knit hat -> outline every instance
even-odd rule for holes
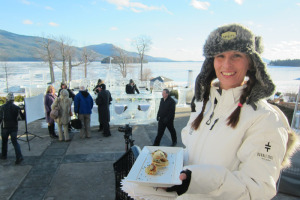
[[[9,92],[6,97],[7,101],[14,101],[14,94],[11,92]]]
[[[247,54],[251,59],[254,65],[248,70],[255,76],[257,80],[253,87],[251,92],[246,102],[248,104],[252,104],[256,102],[261,99],[271,96],[275,90],[275,86],[267,73],[266,64],[262,60],[260,55],[263,51],[262,38],[254,35],[250,30],[243,26],[238,24],[231,24],[222,26],[211,32],[204,46],[204,55],[206,58],[202,66],[201,72],[199,74],[196,79],[195,88],[195,97],[197,101],[202,101],[203,99],[204,92],[211,83],[207,81],[208,76],[213,76],[216,78],[214,67],[213,65],[214,61],[214,56],[223,52],[230,51],[238,51]]]

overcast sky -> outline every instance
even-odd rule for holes
[[[255,34],[263,37],[265,49],[263,57],[271,60],[282,59],[300,59],[300,0],[209,0],[205,1],[195,0],[42,0],[0,0],[0,29],[22,35],[39,36],[51,36],[58,37],[63,36],[69,38],[74,42],[71,44],[79,47],[104,43],[111,43],[129,51],[135,51],[131,44],[131,40],[141,35],[145,35],[151,38],[153,43],[151,49],[147,54],[156,57],[164,57],[179,61],[192,60],[196,61],[203,60],[202,51],[203,45],[209,33],[219,26],[231,23],[240,23],[251,29]]]

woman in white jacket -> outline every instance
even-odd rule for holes
[[[271,199],[276,193],[276,185],[281,169],[288,163],[288,159],[297,142],[297,137],[290,127],[285,117],[280,110],[270,105],[263,99],[270,96],[274,92],[275,86],[266,71],[266,67],[261,58],[262,48],[260,37],[255,37],[250,30],[238,24],[230,24],[217,29],[210,34],[204,46],[204,53],[205,59],[201,71],[196,80],[195,89],[195,95],[192,105],[192,112],[188,124],[182,131],[182,140],[185,147],[185,169],[179,177],[184,181],[182,185],[169,188],[166,191],[176,191],[180,195],[177,199],[195,199],[254,200]],[[218,82],[212,82],[218,77]],[[243,80],[247,76],[247,81]]]
[[[54,102],[51,107],[52,109],[57,106],[61,107],[60,108],[60,115],[55,121],[58,125],[59,137],[59,141],[63,141],[63,134],[64,136],[64,140],[67,142],[71,141],[69,137],[68,127],[70,120],[70,116],[72,116],[71,108],[72,102],[72,98],[69,98],[69,93],[66,89],[62,89],[60,93],[60,97],[56,98]]]

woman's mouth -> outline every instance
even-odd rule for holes
[[[222,75],[227,76],[232,76],[236,73],[234,72],[222,72],[221,71]]]

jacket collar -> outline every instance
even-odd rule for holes
[[[214,101],[214,99],[218,99],[216,100],[222,104],[220,105],[228,106],[232,106],[232,104],[237,104],[243,91],[243,90],[246,86],[245,84],[241,86],[234,88],[233,88],[226,90],[223,89],[221,90],[218,83],[211,85],[210,95],[211,93],[211,100]]]

